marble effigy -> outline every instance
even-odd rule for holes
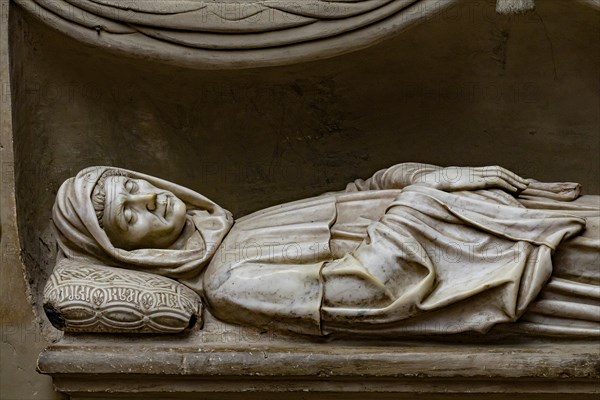
[[[306,390],[316,391],[313,396],[320,398],[323,392],[346,392],[344,398],[365,397],[365,392],[377,393],[377,398],[413,398],[417,393],[428,398],[426,393],[431,394],[461,393],[461,398],[469,395],[477,398],[490,395],[496,398],[511,398],[528,393],[531,397],[551,398],[558,393],[569,393],[580,398],[587,398],[585,394],[598,393],[597,343],[588,337],[581,341],[573,340],[578,337],[591,336],[581,332],[581,323],[586,317],[573,318],[572,306],[570,321],[577,320],[579,327],[574,326],[575,330],[565,333],[566,322],[565,315],[568,305],[577,304],[593,305],[593,291],[582,291],[582,283],[594,283],[583,274],[585,268],[563,274],[562,264],[553,256],[553,275],[542,288],[538,296],[526,309],[524,314],[514,322],[496,324],[486,334],[481,341],[464,345],[464,341],[473,337],[468,335],[455,337],[443,335],[433,338],[405,341],[395,336],[385,341],[370,341],[362,337],[359,342],[357,333],[341,331],[337,326],[335,332],[331,333],[331,325],[309,340],[275,331],[238,325],[245,323],[236,317],[231,324],[215,319],[209,310],[216,308],[204,303],[207,311],[204,316],[205,326],[186,329],[195,320],[191,315],[199,311],[184,307],[182,320],[176,323],[177,330],[183,329],[188,331],[177,335],[131,335],[120,329],[129,318],[138,326],[128,332],[144,331],[153,333],[151,324],[145,325],[144,317],[152,318],[153,314],[145,315],[151,302],[147,301],[126,305],[130,310],[134,309],[141,314],[107,314],[110,318],[104,319],[104,310],[95,310],[96,303],[110,307],[123,304],[130,298],[150,298],[142,293],[152,292],[157,289],[143,284],[144,273],[138,268],[131,269],[117,268],[113,275],[119,277],[111,282],[112,288],[104,287],[103,295],[88,297],[82,287],[92,288],[98,282],[86,281],[86,275],[111,276],[111,267],[92,265],[88,260],[79,266],[84,276],[77,272],[77,268],[67,268],[59,281],[52,279],[55,284],[65,288],[74,283],[78,285],[76,290],[64,289],[63,296],[74,297],[70,300],[91,299],[97,301],[84,304],[87,310],[94,310],[92,322],[107,323],[119,334],[93,334],[101,329],[88,334],[73,329],[65,335],[41,354],[38,363],[38,370],[53,376],[56,389],[69,394],[72,399],[101,397],[152,398],[195,398],[201,391],[204,398],[227,391],[223,397],[232,398],[230,391],[244,398],[264,397],[263,392],[285,392],[286,398],[306,398]],[[282,59],[301,48],[287,45],[281,46],[278,58],[271,58],[277,51],[247,51],[254,59],[241,62],[225,62],[218,51],[196,51],[192,47],[180,44],[171,47],[172,43],[149,37],[128,49],[120,45],[116,38],[139,37],[144,34],[141,29],[130,34],[114,35],[93,24],[100,15],[89,13],[84,21],[92,25],[80,29],[77,23],[71,24],[59,15],[50,13],[36,1],[32,9],[20,0],[18,10],[31,13],[52,27],[81,41],[73,45],[93,48],[91,59],[95,59],[94,49],[101,47],[150,61],[155,61],[202,68],[242,68],[248,66],[286,64],[292,59]],[[59,161],[62,169],[57,173],[44,175],[46,186],[30,184],[34,181],[23,173],[24,165],[15,167],[15,174],[20,180],[18,187],[26,191],[35,186],[30,198],[20,198],[20,228],[26,232],[22,241],[23,256],[27,257],[31,242],[26,240],[28,227],[36,224],[29,213],[24,212],[33,202],[40,205],[39,209],[46,210],[44,223],[46,224],[52,200],[39,195],[45,189],[49,197],[53,197],[60,182],[84,166],[100,164],[126,165],[130,168],[149,171],[158,176],[168,176],[171,180],[185,183],[203,193],[207,190],[213,190],[214,182],[197,181],[179,173],[187,166],[165,168],[161,170],[152,169],[135,157],[128,163],[123,159],[106,157],[112,153],[88,149],[84,146],[69,145],[66,151],[70,157],[77,148],[81,157],[66,158],[50,146],[44,150],[47,157],[29,157],[44,169],[48,169],[48,159]],[[548,179],[570,179],[569,175],[584,180],[596,175],[593,168],[587,174],[566,161],[564,174],[551,171],[551,163],[546,160],[537,164],[547,171],[539,174],[514,161],[517,157],[525,163],[536,163],[518,152],[507,151],[502,147],[489,150],[478,148],[475,154],[471,145],[470,155],[456,154],[452,158],[442,159],[431,154],[388,156],[385,162],[391,162],[396,159],[409,159],[434,160],[440,163],[452,163],[471,162],[481,165],[488,160],[501,163],[529,176],[536,176]],[[542,12],[544,5],[539,3],[540,9],[539,19],[541,24],[548,24],[548,41],[553,40],[559,64],[555,85],[559,82],[570,87],[579,87],[563,77],[575,75],[565,70],[564,51],[558,31],[570,36],[573,32],[561,23],[560,30],[546,12]],[[235,247],[235,240],[229,238],[246,219],[237,219],[222,243],[234,244],[221,250],[221,261],[234,262],[236,257],[242,262],[241,268],[246,268],[257,254],[257,248],[253,242],[247,242]],[[187,293],[192,305],[200,305],[199,294],[188,289],[176,279],[152,274],[152,278],[146,277],[149,281],[164,282],[164,286]],[[23,142],[38,143],[36,138],[40,137],[40,143],[44,143],[37,130],[21,127],[15,129],[16,148],[21,150],[17,158],[24,161]],[[369,30],[360,28],[339,35],[348,47],[343,51],[355,49],[355,45],[374,42],[356,40],[360,35],[370,36]],[[60,125],[53,121],[44,120],[43,116],[56,114],[42,110],[36,102],[35,114],[21,117],[38,123],[45,129]],[[72,316],[64,320],[80,323],[86,315],[68,314],[69,310],[59,309],[64,297],[53,300],[55,316]],[[514,147],[522,147],[532,154],[547,154],[547,147],[539,146],[546,139],[538,140],[535,144],[519,141]],[[533,1],[497,1],[498,12],[514,11],[514,6],[520,4],[529,8]],[[289,261],[298,261],[297,248],[294,242],[274,241],[285,247],[285,258]],[[235,203],[215,191],[209,195],[235,212],[236,216],[242,214]],[[517,334],[521,332],[535,332],[559,334],[567,340],[540,338]],[[432,258],[439,257],[446,261],[457,260],[456,247],[451,247],[449,252],[433,252]],[[354,176],[360,176],[362,171],[372,171],[386,164],[370,165],[337,180],[337,185]],[[409,12],[394,20],[387,18],[381,21],[394,21],[397,27],[400,20],[414,21],[413,17],[421,16],[427,19],[427,13],[413,13]],[[560,123],[544,114],[537,117],[553,122],[552,127],[562,137],[571,130],[564,129]],[[519,59],[512,42],[510,47],[509,68],[504,80],[509,81],[516,76],[510,73],[510,65]],[[508,107],[495,105],[492,109],[499,110],[512,120],[522,121],[517,114]],[[54,242],[35,231],[34,244],[53,246]],[[302,43],[303,52],[310,47],[317,48],[316,44],[334,43],[327,38]],[[517,333],[516,337],[507,341],[499,340],[497,335],[499,328],[505,328],[504,332]],[[65,143],[72,143],[63,134],[68,131],[85,132],[85,128],[77,130],[65,125],[59,140]],[[338,159],[348,163],[356,161],[355,154],[336,154]],[[279,197],[278,202],[315,194],[316,193],[294,193],[294,195]],[[131,140],[135,130],[119,127],[114,129]],[[167,123],[164,132],[182,133],[176,123]],[[488,126],[502,126],[508,136],[513,129],[498,123],[491,118]],[[585,232],[594,225],[589,223],[593,218],[585,217],[587,229],[573,238],[585,238]],[[332,45],[326,52],[318,53],[317,57],[327,57],[339,49]],[[274,250],[274,242],[267,242],[263,247],[266,255]],[[66,79],[77,79],[77,75],[72,73],[68,68],[63,68]],[[38,274],[34,273],[29,275],[37,278],[42,284],[49,273]],[[557,305],[563,306],[563,315],[552,319],[552,313],[557,311]],[[38,42],[32,41],[38,51],[47,47],[43,40]],[[339,334],[346,334],[349,340],[327,340]],[[222,301],[237,307],[235,298],[230,296]],[[74,261],[64,258],[56,271],[64,264],[79,265]],[[309,60],[312,55],[305,53],[300,57],[298,51],[296,60]],[[571,3],[560,1],[559,9],[564,12]],[[488,37],[481,32],[469,31],[484,41]],[[455,143],[461,142],[461,129],[453,129],[452,133],[459,136]],[[399,75],[406,75],[405,71],[397,70],[394,64],[387,64]],[[245,212],[256,210],[273,203],[267,203],[253,208],[249,206]],[[538,17],[534,12],[525,16],[531,26],[531,20]],[[512,154],[513,160],[500,159],[499,154]],[[557,251],[568,247],[569,238],[558,246]],[[380,129],[369,128],[363,132],[382,134]],[[218,271],[232,269],[228,265],[214,266]],[[179,49],[180,52],[155,52],[159,49]],[[343,251],[344,247],[330,246],[330,252]],[[132,118],[135,107],[131,107],[131,116],[118,114],[118,118]],[[570,148],[571,154],[563,153],[565,157],[572,157],[576,150],[576,146]],[[495,258],[495,252],[483,251],[487,258]],[[65,15],[71,17],[79,15],[76,8],[72,8],[73,13]],[[17,96],[14,105],[23,104],[22,97]],[[527,123],[537,127],[536,119],[532,114],[532,119]],[[584,26],[587,26],[578,19],[570,24]],[[227,54],[239,56],[240,52],[231,49]],[[490,154],[490,158],[476,159],[480,154]],[[24,82],[23,76],[16,74],[17,83]],[[391,86],[400,87],[394,80],[387,79]],[[469,116],[462,116],[462,120],[470,122],[474,119]],[[543,93],[545,102],[553,103],[547,94]],[[85,158],[85,154],[97,154],[95,159]],[[388,148],[398,149],[391,142],[385,142]],[[366,335],[373,338],[386,334],[380,331],[375,335]],[[118,3],[99,1],[94,3],[109,5]],[[531,30],[519,33],[530,38]],[[120,141],[123,147],[139,148]],[[211,153],[195,152],[201,158]],[[5,214],[3,218],[3,235],[6,231]],[[127,68],[116,68],[127,76]],[[86,116],[94,123],[96,114]],[[135,26],[129,21],[125,21],[122,26]],[[119,15],[114,9],[105,15]],[[256,133],[264,134],[264,129],[253,129]],[[331,190],[330,186],[323,186],[318,190]],[[153,154],[149,153],[154,164],[158,164]],[[560,332],[552,331],[558,322]],[[414,4],[422,6],[429,3],[421,1]],[[80,114],[73,108],[75,114],[84,119],[84,114]],[[429,131],[419,126],[418,133]],[[217,138],[220,132],[213,132],[211,137]],[[22,36],[30,40],[26,29]],[[139,287],[127,281],[129,276]],[[571,204],[586,202],[588,197]],[[517,37],[516,32],[512,29],[511,38]],[[211,151],[221,156],[227,152]],[[209,54],[217,60],[211,64]],[[15,115],[23,115],[23,111],[18,109]],[[209,126],[202,124],[195,124],[196,128]],[[153,13],[140,12],[138,17]],[[561,21],[573,16],[567,13]],[[538,41],[535,47],[545,49]],[[401,56],[407,53],[399,46]],[[180,148],[174,142],[171,150]],[[369,154],[379,156],[380,152],[374,151]],[[436,2],[442,6],[452,2]],[[127,10],[125,14],[133,14],[134,10]],[[47,253],[41,253],[41,260],[51,259],[42,257]],[[257,61],[259,52],[264,59]],[[566,107],[565,114],[569,114],[571,109]],[[3,153],[10,147],[4,144]],[[339,236],[333,243],[342,242]],[[343,244],[348,246],[348,241],[344,237]],[[554,169],[562,163],[554,162]],[[595,147],[588,139],[585,143]],[[523,196],[514,197],[521,202]],[[15,258],[14,265],[21,266]],[[59,2],[47,3],[60,6]],[[101,110],[94,103],[94,110]],[[156,294],[158,299],[167,297]],[[222,42],[228,36],[222,34]],[[514,129],[519,135],[522,129]],[[30,137],[22,134],[30,131]],[[16,25],[19,32],[23,26]],[[531,45],[528,40],[520,42]],[[561,89],[565,98],[567,91]],[[143,7],[144,2],[135,2]],[[493,15],[493,6],[488,8]],[[127,105],[120,108],[130,110]],[[314,132],[311,128],[303,132]],[[133,287],[138,291],[127,291]],[[442,325],[447,329],[453,325]],[[71,40],[62,36],[67,43]],[[339,64],[347,63],[345,58]],[[326,339],[319,339],[322,333]],[[105,23],[115,22],[114,18]],[[447,132],[443,128],[437,132]],[[447,35],[455,37],[454,32]],[[159,45],[154,48],[150,43]],[[579,107],[582,112],[587,108]],[[194,169],[193,174],[197,174],[198,170]],[[428,45],[418,40],[419,44]],[[409,251],[413,246],[406,246]],[[585,312],[585,307],[578,310]],[[407,40],[412,43],[410,35]],[[15,247],[17,255],[19,246]],[[481,129],[473,129],[480,133]],[[157,293],[164,288],[159,287]],[[532,59],[538,58],[531,54]],[[570,263],[571,268],[577,267]]]
[[[573,183],[544,183],[526,179],[500,167],[466,168],[445,168],[406,162],[378,172],[368,179],[352,182],[343,190],[258,211],[234,222],[230,213],[205,197],[173,183],[131,171],[108,167],[90,167],[67,181],[60,188],[52,214],[60,247],[59,268],[45,290],[47,309],[58,310],[74,306],[57,298],[57,275],[72,274],[86,264],[126,268],[129,274],[121,277],[126,282],[140,271],[175,279],[194,290],[203,300],[211,314],[226,322],[317,336],[349,333],[372,336],[451,334],[474,331],[484,333],[499,324],[520,321],[519,330],[555,335],[592,336],[600,335],[600,287],[597,267],[599,206],[599,196],[580,196],[580,185]],[[88,331],[127,331],[107,323],[89,326]],[[93,289],[96,275],[80,273],[80,277]],[[187,327],[185,317],[173,331]],[[129,303],[141,309],[139,296]],[[68,329],[76,330],[74,320]],[[105,281],[100,275],[98,285]]]

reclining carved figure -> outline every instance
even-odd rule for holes
[[[581,196],[578,183],[544,183],[522,178],[502,167],[440,167],[406,162],[375,173],[371,178],[348,184],[345,190],[271,207],[234,220],[229,212],[200,194],[170,182],[136,172],[110,167],[90,167],[69,179],[60,187],[52,213],[60,251],[57,270],[45,290],[50,315],[60,309],[66,293],[55,274],[69,275],[85,266],[113,272],[112,267],[128,269],[127,273],[171,281],[172,304],[188,313],[198,313],[188,300],[192,289],[215,317],[227,322],[313,335],[344,333],[378,336],[449,334],[472,331],[484,333],[497,324],[515,322],[519,329],[533,333],[586,336],[600,335],[600,291],[599,248],[600,196]],[[122,327],[140,331],[169,331],[139,327],[148,319],[139,303],[151,291],[138,282],[130,297],[115,292],[83,299],[92,303],[89,320],[79,330],[102,330],[97,317],[110,298],[132,306],[116,313]],[[87,280],[90,294],[94,290],[93,273],[78,278]]]

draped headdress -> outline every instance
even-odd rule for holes
[[[165,180],[125,169],[101,166],[86,168],[64,182],[58,191],[52,213],[53,220],[57,233],[57,240],[63,257],[104,265],[134,269],[182,280],[195,280],[214,254],[233,223],[231,213],[199,193]],[[165,249],[138,249],[129,251],[114,246],[100,225],[91,198],[95,186],[102,177],[106,175],[121,175],[136,179],[143,179],[158,188],[170,191],[187,205],[186,223],[178,246]]]

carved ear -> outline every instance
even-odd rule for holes
[[[177,281],[164,277],[137,271],[133,271],[66,260],[61,260],[44,288],[44,310],[49,320],[57,329],[70,332],[153,333],[177,333],[202,324],[202,303],[200,297],[193,291]]]

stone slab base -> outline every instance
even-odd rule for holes
[[[287,399],[415,399],[466,399],[555,399],[562,394],[564,398],[597,399],[600,395],[600,342],[526,341],[516,338],[506,340],[428,341],[364,342],[345,340],[315,342],[299,338],[284,341],[275,336],[238,336],[231,340],[213,332],[196,333],[180,336],[66,335],[61,341],[45,350],[38,360],[38,370],[53,377],[56,389],[76,399],[243,399],[283,398]]]

